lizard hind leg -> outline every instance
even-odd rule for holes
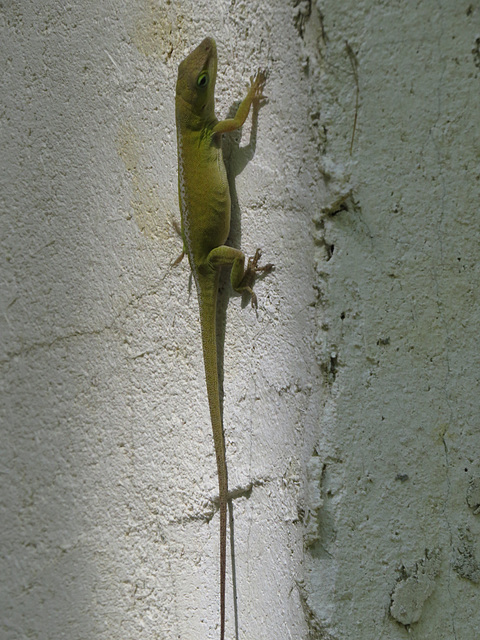
[[[242,251],[225,245],[223,245],[213,249],[209,254],[207,260],[210,267],[217,269],[223,266],[231,266],[231,283],[234,290],[239,293],[248,293],[251,297],[251,303],[253,307],[257,308],[257,298],[253,290],[253,286],[256,273],[262,272],[267,273],[273,269],[273,264],[268,264],[262,267],[258,266],[258,262],[261,256],[261,250],[257,249],[255,255],[247,260],[247,266],[245,269],[245,256]]]
[[[181,254],[172,262],[171,261],[171,266],[174,267],[178,266],[183,259],[186,253],[186,249],[182,231],[181,227],[175,219],[171,219],[171,223],[176,233],[182,240],[183,246]]]
[[[274,265],[270,263],[263,266],[258,266],[258,262],[261,256],[261,250],[257,249],[254,256],[248,258],[246,270],[244,267],[244,260],[240,266],[234,263],[232,267],[231,278],[232,285],[235,290],[240,293],[248,293],[251,297],[251,303],[252,307],[257,308],[257,296],[253,290],[253,286],[256,274],[260,272],[269,273],[274,267]]]

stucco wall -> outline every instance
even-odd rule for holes
[[[276,272],[257,281],[258,314],[222,281],[219,342],[223,361],[224,417],[234,514],[235,592],[228,567],[227,637],[422,640],[474,639],[479,623],[480,548],[479,360],[477,343],[479,238],[478,87],[480,72],[480,7],[474,2],[221,2],[116,2],[6,2],[0,10],[2,63],[1,282],[1,350],[0,626],[2,639],[214,638],[218,636],[218,524],[216,471],[205,394],[195,292],[186,263],[170,268],[182,248],[171,221],[178,220],[174,99],[177,63],[206,35],[214,35],[218,46],[217,114],[224,117],[244,93],[249,76],[257,67],[269,67],[268,104],[261,108],[257,124],[225,140],[230,170],[235,179],[232,242],[251,255],[259,245]]]
[[[309,559],[312,615],[334,638],[431,639],[475,638],[480,627],[479,591],[480,565],[478,491],[480,479],[479,383],[480,365],[477,338],[479,314],[479,166],[478,162],[480,5],[468,2],[348,3],[321,2],[306,28],[305,39],[317,88],[320,117],[326,139],[322,161],[330,196],[317,222],[317,269],[322,294],[318,311],[318,352],[330,389],[321,421],[313,479],[320,481],[323,504],[317,511]],[[355,72],[358,78],[358,118],[352,154],[349,149],[356,97]]]

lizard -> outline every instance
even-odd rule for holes
[[[258,105],[264,99],[263,90],[267,74],[260,70],[251,78],[247,95],[240,104],[234,117],[220,121],[216,118],[214,107],[217,66],[217,52],[215,40],[208,36],[179,64],[175,101],[178,157],[178,184],[183,250],[175,265],[187,254],[197,291],[207,394],[215,451],[219,489],[220,535],[220,639],[224,640],[225,632],[226,538],[226,528],[228,489],[227,470],[218,373],[216,331],[216,308],[220,269],[225,266],[231,266],[230,281],[235,292],[250,294],[252,307],[257,308],[257,299],[252,287],[256,272],[269,272],[274,265],[257,266],[261,253],[260,249],[249,259],[245,269],[245,255],[240,249],[225,245],[230,231],[231,199],[222,152],[222,134],[238,129],[243,125],[253,104]]]

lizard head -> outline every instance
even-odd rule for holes
[[[214,92],[217,68],[217,54],[215,40],[207,36],[180,64],[178,70],[178,76],[176,88],[176,98],[187,104],[191,111],[202,118],[214,117]]]

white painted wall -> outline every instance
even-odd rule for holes
[[[0,8],[2,61],[1,284],[1,350],[0,637],[7,639],[214,638],[218,636],[218,521],[215,466],[205,395],[195,293],[186,262],[174,270],[168,266],[182,248],[170,221],[178,218],[174,110],[176,65],[206,34],[216,37],[219,54],[216,109],[221,117],[243,96],[249,75],[260,66],[269,66],[268,104],[260,110],[255,140],[250,140],[250,121],[228,144],[237,200],[232,241],[250,254],[260,245],[276,273],[257,282],[258,315],[224,284],[221,300],[225,432],[231,489],[252,491],[234,500],[237,615],[228,567],[228,638],[403,639],[473,639],[479,624],[480,444],[478,406],[479,360],[476,333],[479,249],[478,86],[480,71],[480,8],[476,2],[371,3],[345,2],[167,2],[150,0],[110,3],[23,2]],[[358,76],[358,118],[350,153],[356,97],[355,69]]]

